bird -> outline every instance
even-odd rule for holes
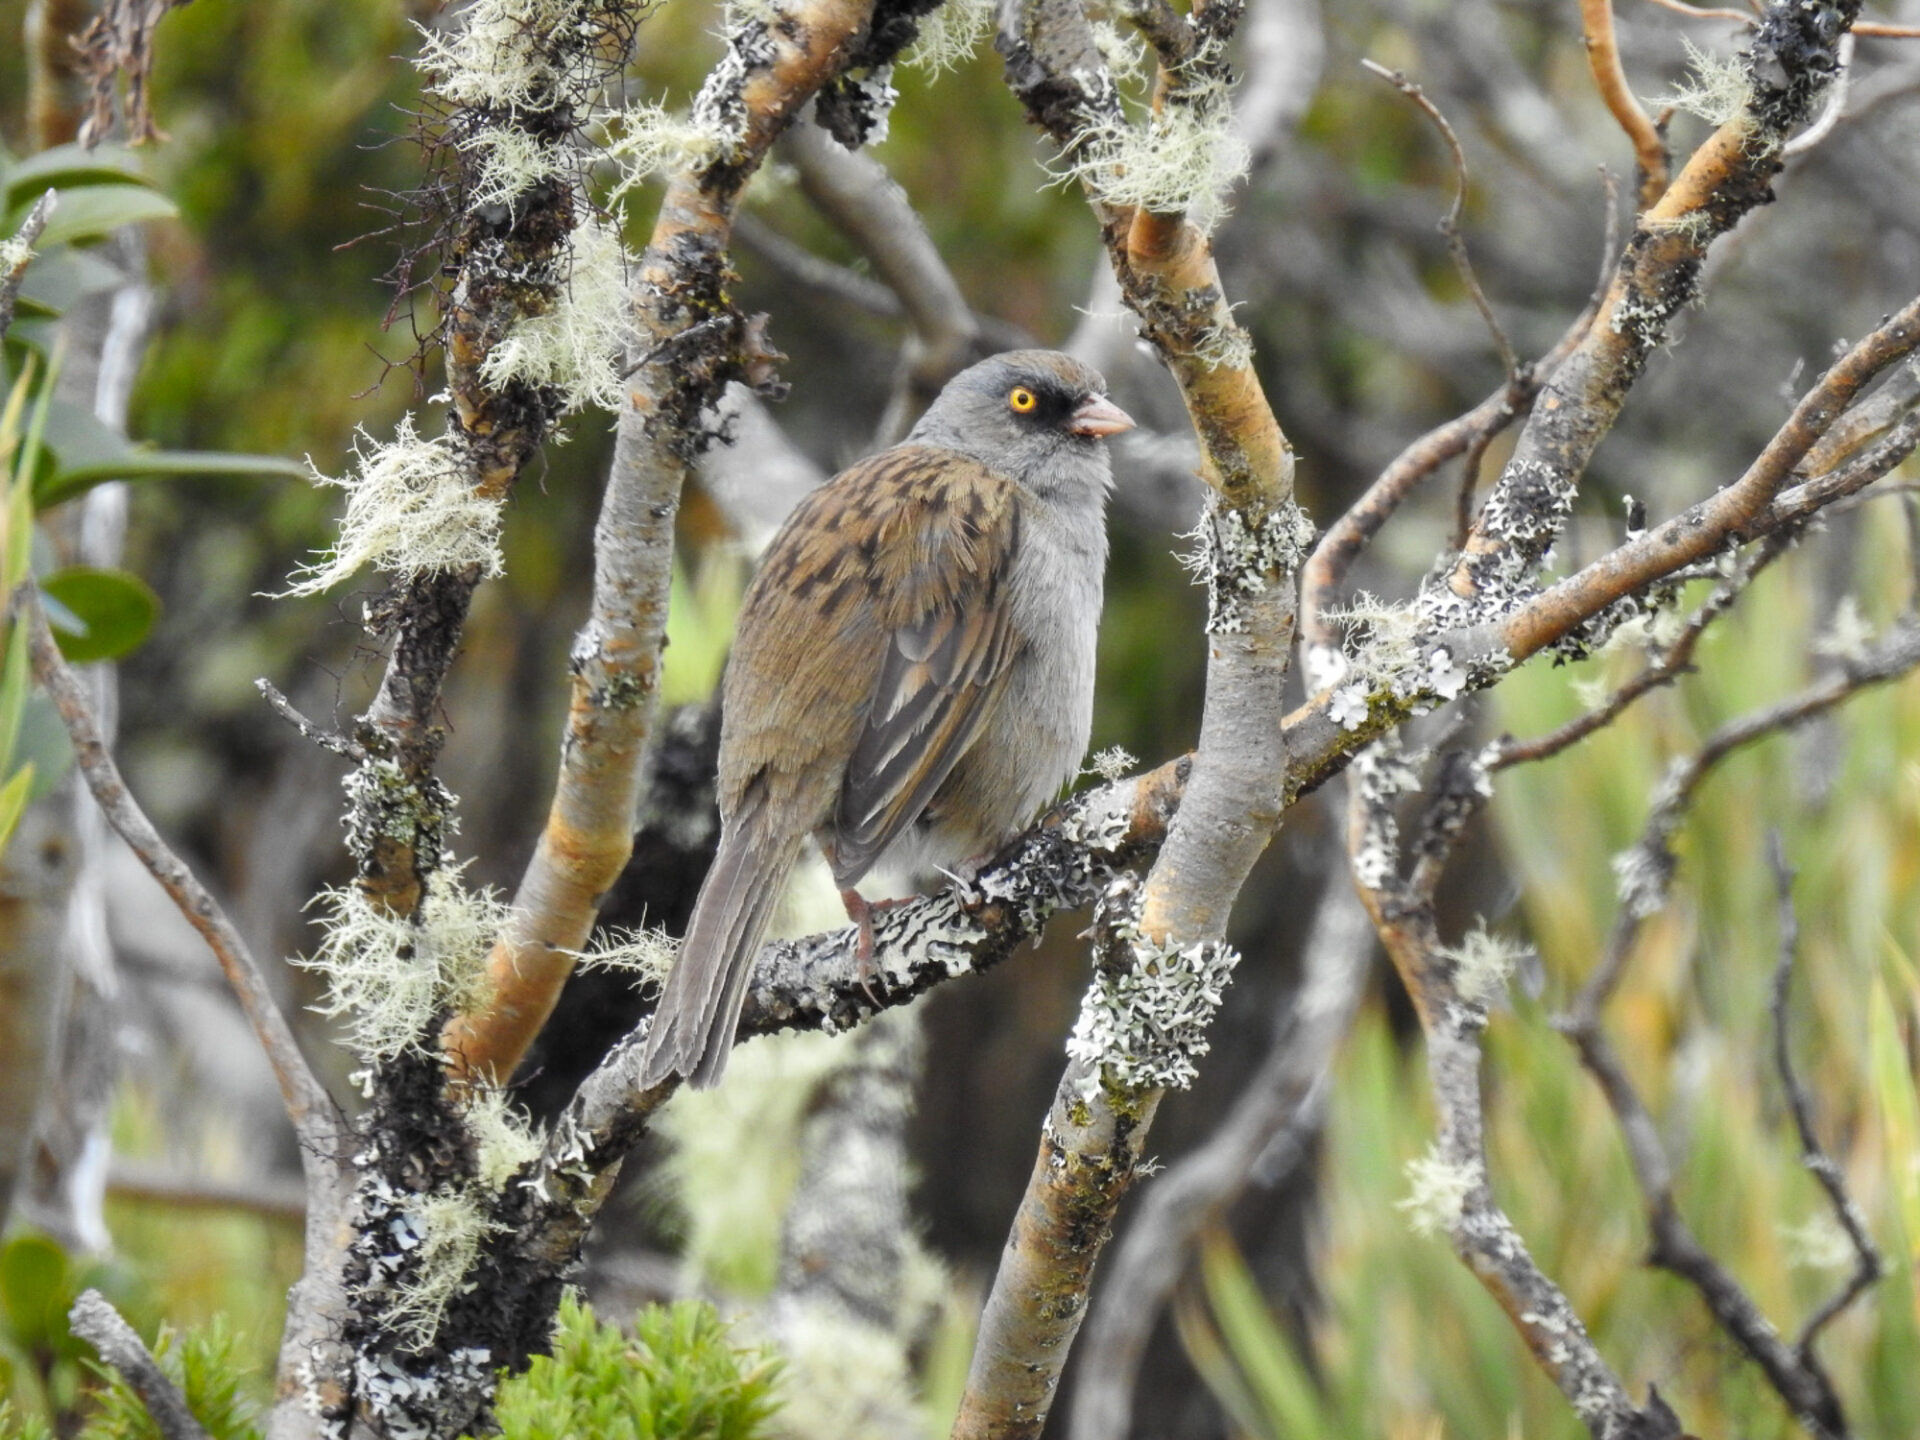
[[[641,1077],[648,1088],[679,1075],[701,1090],[718,1084],[727,1065],[754,960],[784,881],[810,835],[816,840],[857,926],[863,982],[872,956],[871,907],[857,886],[879,860],[917,871],[982,861],[1029,822],[1077,771],[1090,738],[1097,636],[1107,553],[1105,509],[1113,478],[1105,439],[1134,427],[1094,369],[1060,352],[1022,349],[985,359],[954,376],[901,443],[855,463],[806,496],[775,534],[745,595],[723,678],[718,780],[721,838],[646,1039]]]

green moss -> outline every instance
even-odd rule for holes
[[[570,1294],[560,1305],[550,1356],[536,1358],[526,1372],[503,1381],[495,1404],[500,1431],[509,1440],[570,1440],[583,1435],[602,1440],[748,1440],[763,1433],[774,1406],[775,1361],[761,1352],[736,1347],[728,1338],[728,1329],[709,1304],[691,1301],[639,1311],[631,1334],[597,1319],[589,1307]]]

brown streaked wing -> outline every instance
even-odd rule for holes
[[[839,759],[851,752],[887,642],[875,605],[875,578],[859,537],[872,534],[885,497],[876,487],[891,451],[857,463],[802,500],[772,541],[742,602],[741,620],[724,676],[725,723],[719,763],[719,798],[723,815],[735,813],[756,778],[765,780],[767,806],[782,826],[806,833],[830,819],[838,790]]]
[[[913,458],[884,477],[896,501],[884,517],[877,557],[876,619],[889,637],[868,711],[854,744],[834,817],[836,874],[841,884],[852,884],[923,809],[972,742],[998,702],[1018,643],[1010,622],[1006,582],[1022,531],[1018,491],[1011,483],[950,453],[912,448],[891,453]]]

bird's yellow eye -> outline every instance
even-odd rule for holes
[[[1036,409],[1038,402],[1036,394],[1030,389],[1024,386],[1016,386],[1008,394],[1008,405],[1017,414],[1029,414]]]

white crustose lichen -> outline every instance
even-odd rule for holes
[[[1100,961],[1067,1046],[1068,1057],[1087,1068],[1082,1088],[1084,1098],[1093,1099],[1104,1083],[1130,1092],[1188,1087],[1197,1074],[1196,1060],[1208,1052],[1207,1032],[1240,957],[1223,941],[1198,942],[1182,947],[1154,943],[1141,934],[1138,925],[1138,880],[1125,874],[1110,885],[1096,909],[1095,928],[1107,942],[1101,948],[1109,958]]]

